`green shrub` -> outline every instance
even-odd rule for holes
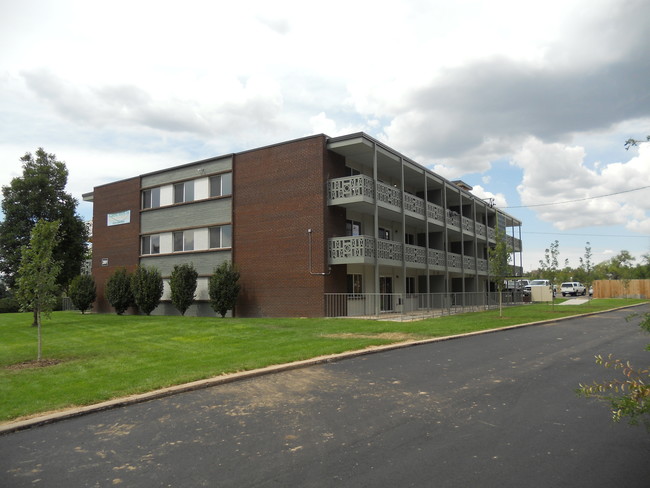
[[[183,316],[195,298],[195,293],[197,286],[198,273],[192,264],[185,263],[180,265],[175,265],[170,278],[171,298],[173,304]]]
[[[14,298],[12,297],[0,298],[0,313],[15,313],[20,312],[20,303]]]
[[[236,303],[240,289],[238,282],[240,275],[231,262],[227,261],[214,270],[214,274],[210,277],[209,288],[210,303],[212,308],[223,317],[226,315],[227,311],[233,309]]]
[[[156,268],[143,266],[138,266],[131,277],[131,287],[135,303],[140,311],[148,315],[158,306],[163,293],[163,280],[161,274]]]
[[[96,298],[96,287],[94,279],[91,275],[82,274],[75,277],[72,281],[69,287],[69,296],[74,306],[84,314],[86,310],[89,310]]]
[[[124,313],[134,302],[133,292],[131,286],[131,279],[129,274],[125,268],[119,268],[107,279],[105,293],[108,301],[115,309],[117,314],[120,315]]]

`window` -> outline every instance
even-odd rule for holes
[[[143,209],[160,207],[160,188],[151,188],[153,189],[144,190],[142,193],[142,207]]]
[[[351,220],[346,220],[346,235],[349,236],[357,236],[361,235],[361,223],[357,221]]]
[[[192,201],[194,200],[194,181],[188,181],[186,182],[174,184],[174,203],[180,203]]]
[[[189,251],[194,250],[194,230],[189,230],[187,231],[181,231],[173,233],[173,251],[176,252]]]
[[[143,236],[141,240],[142,245],[141,248],[141,252],[144,256],[144,254],[160,254],[160,235],[151,235],[149,236]]]
[[[406,293],[408,294],[412,294],[416,293],[415,284],[415,277],[406,277]]]
[[[405,234],[405,244],[414,245],[415,245],[415,235],[413,234],[407,234],[409,233]]]
[[[347,294],[358,295],[362,294],[363,290],[362,281],[362,274],[347,274]]]
[[[379,228],[378,231],[378,236],[380,239],[389,240],[390,240],[390,231],[384,228]]]
[[[210,197],[214,197],[228,195],[232,194],[232,173],[226,173],[210,177]]]
[[[224,248],[228,248],[232,247],[232,225],[225,225],[223,226],[213,227],[209,228],[209,246],[211,249]]]

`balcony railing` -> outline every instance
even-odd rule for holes
[[[439,224],[440,225],[444,225],[444,210],[441,206],[434,204],[428,201],[426,206],[427,210],[427,217],[429,220]]]
[[[357,175],[329,180],[327,185],[328,205],[342,205],[363,202],[370,204],[375,204],[375,190],[378,205],[396,212],[401,212],[402,208],[411,216],[424,220],[425,213],[428,221],[444,227],[446,221],[448,227],[456,229],[466,234],[474,235],[481,239],[486,239],[492,243],[496,242],[496,230],[482,223],[476,222],[472,219],[461,215],[457,212],[426,201],[414,195],[407,193],[402,193],[401,189],[379,182],[375,182],[371,177],[364,175]],[[510,236],[506,236],[508,245],[516,252],[520,252],[522,248],[521,240]]]
[[[355,199],[367,199],[374,202],[374,183],[372,178],[364,175],[357,175],[348,177],[333,179],[328,181],[328,203],[331,204],[336,200]]]
[[[473,272],[478,267],[479,273],[487,273],[487,260],[479,259],[454,253],[446,253],[442,250],[432,249],[381,239],[376,239],[371,236],[348,236],[328,239],[328,261],[330,265],[345,264],[374,264],[376,258],[383,264],[397,266],[401,266],[403,261],[408,266],[423,269],[427,268],[427,259],[430,268],[443,271],[447,268],[452,271],[459,272],[463,270]]]
[[[357,293],[353,294],[341,293],[328,293],[324,294],[325,306],[325,316],[330,317],[360,317],[408,321],[431,317],[436,317],[471,311],[479,311],[498,308],[502,306],[520,305],[523,301],[523,296],[521,291],[499,293],[495,292],[435,293]]]

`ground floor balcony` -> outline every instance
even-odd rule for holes
[[[381,239],[377,239],[371,236],[346,236],[348,237],[329,238],[328,243],[328,265],[359,264],[398,267],[405,265],[409,268],[442,272],[447,271],[457,273],[478,274],[488,275],[488,261],[470,256],[463,256],[459,254]]]
[[[358,294],[340,293],[331,293],[325,294],[325,313],[327,317],[353,317],[383,320],[408,321],[466,312],[493,309],[503,306],[521,305],[525,300],[520,292],[503,292],[500,300],[498,292],[433,293],[362,293]]]

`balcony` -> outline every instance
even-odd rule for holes
[[[412,194],[404,193],[399,189],[378,181],[376,186],[377,198],[377,204],[380,208],[389,210],[401,214],[403,205],[405,215],[423,221],[425,214],[430,223],[443,227],[445,222],[445,212],[443,207],[424,200]],[[356,175],[348,177],[333,179],[328,181],[327,190],[328,205],[338,205],[350,207],[363,211],[363,205],[375,205],[375,185],[373,179],[365,175]],[[461,226],[461,216],[454,212],[448,210],[446,217],[448,224],[460,230]],[[464,227],[468,233],[473,233],[473,222],[470,218],[465,220]],[[367,207],[365,211],[370,212],[371,208]]]
[[[446,253],[442,250],[432,249],[381,239],[376,240],[370,236],[350,236],[346,237],[331,238],[328,241],[328,265],[351,264],[363,264],[374,265],[376,260],[380,265],[401,267],[403,262],[410,268],[427,269],[427,263],[430,270],[443,272],[447,270],[459,273],[463,271],[469,274],[487,274],[488,268],[487,260],[451,253]]]

